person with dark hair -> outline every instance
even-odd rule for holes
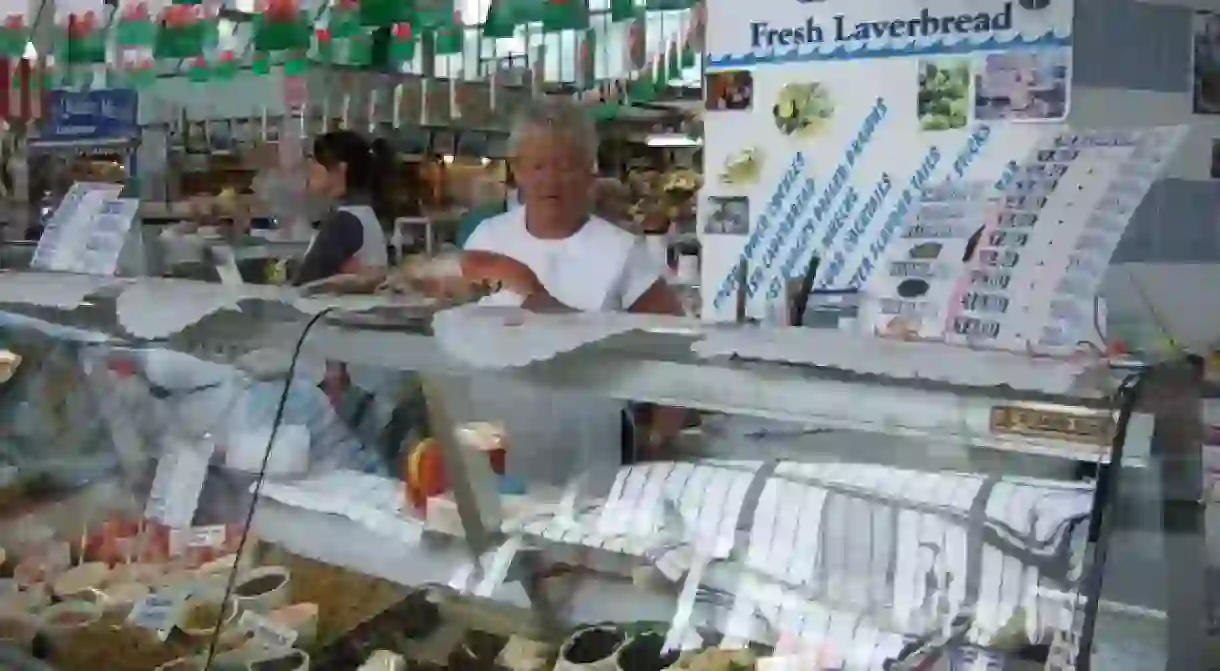
[[[310,193],[331,203],[331,208],[316,227],[316,231],[294,280],[296,286],[343,274],[356,274],[388,265],[387,241],[378,215],[387,215],[386,182],[392,173],[392,151],[383,139],[370,144],[357,133],[345,130],[323,134],[315,139],[312,155],[308,162],[308,188]]]

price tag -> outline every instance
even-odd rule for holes
[[[170,593],[160,593],[151,595],[136,603],[128,617],[128,621],[138,627],[155,631],[162,640],[168,638],[169,633],[181,618],[189,593],[185,591],[177,591]]]
[[[297,639],[298,633],[294,629],[282,625],[262,616],[250,611],[245,611],[238,622],[239,629],[249,632],[252,638],[273,648],[291,648]]]
[[[226,525],[210,525],[181,529],[171,529],[170,534],[169,545],[171,555],[180,555],[186,550],[192,548],[222,548],[226,540]]]

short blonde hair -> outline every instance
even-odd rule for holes
[[[569,97],[557,96],[545,96],[530,100],[514,121],[509,139],[509,152],[511,156],[517,156],[523,136],[529,132],[541,130],[556,133],[573,143],[587,153],[591,165],[596,161],[598,146],[597,128],[587,109]]]

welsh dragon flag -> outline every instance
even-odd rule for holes
[[[543,18],[543,25],[544,31],[553,32],[568,30],[586,30],[589,26],[589,14],[586,0],[547,0]]]
[[[505,38],[514,36],[517,25],[542,22],[546,14],[547,0],[492,0],[483,25],[483,36],[491,38]]]

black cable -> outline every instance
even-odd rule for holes
[[[215,655],[221,629],[228,611],[227,606],[233,594],[237,579],[237,569],[246,547],[267,469],[272,448],[282,421],[300,355],[305,341],[310,331],[333,308],[325,308],[316,314],[307,322],[294,347],[283,390],[275,414],[271,433],[260,466],[252,492],[252,497],[247,510],[240,540],[236,549],[236,560],[228,578],[215,624],[210,639],[204,666],[205,671],[210,668]]]
[[[1076,668],[1082,671],[1088,671],[1091,667],[1091,655],[1110,539],[1114,527],[1113,519],[1105,520],[1107,514],[1111,512],[1117,499],[1118,485],[1121,475],[1123,454],[1130,420],[1141,397],[1146,379],[1143,371],[1134,373],[1125,378],[1116,393],[1119,404],[1118,418],[1111,446],[1109,463],[1099,467],[1097,484],[1095,488],[1089,526],[1089,539],[1094,541],[1093,561],[1085,581],[1083,593],[1085,598],[1083,623],[1077,651]]]

